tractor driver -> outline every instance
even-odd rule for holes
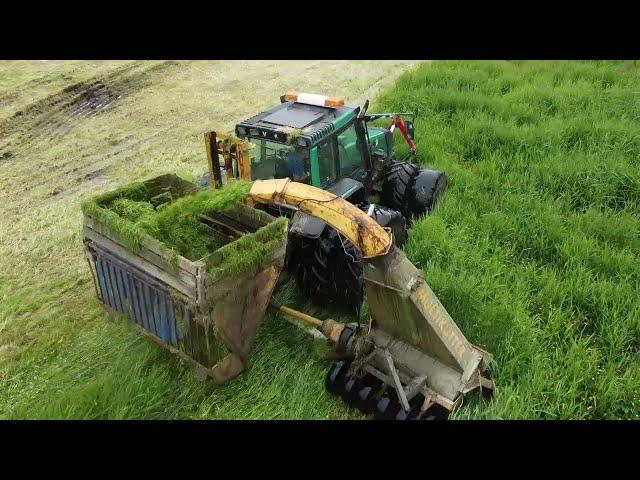
[[[294,181],[299,182],[303,182],[308,176],[305,166],[307,154],[306,149],[297,146],[295,149],[291,149],[285,156],[284,163],[289,173],[289,177]]]

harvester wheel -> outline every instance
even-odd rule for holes
[[[443,173],[436,170],[422,168],[416,164],[406,163],[399,163],[392,167],[382,187],[382,204],[401,212],[409,224],[416,217],[430,212],[446,189],[446,178]]]
[[[449,416],[449,412],[442,407],[438,405],[433,405],[424,412],[420,418],[421,420],[432,421],[446,420]]]
[[[345,402],[360,409],[360,392],[365,388],[371,386],[372,380],[376,379],[369,374],[365,374],[364,376],[351,375],[345,383],[344,389],[341,395]]]
[[[380,398],[377,404],[376,409],[377,410],[375,416],[377,420],[395,420],[399,412],[402,408],[399,403],[397,399],[394,394],[384,393]]]
[[[397,420],[417,420],[420,413],[421,407],[423,402],[423,398],[420,394],[418,397],[414,397],[409,403],[410,409],[409,411],[404,410],[404,408],[400,409],[395,418]]]
[[[372,414],[376,409],[376,405],[377,401],[375,400],[376,394],[379,390],[381,386],[381,382],[376,378],[368,373],[363,380],[363,385],[358,392],[355,405],[359,410],[365,414]]]
[[[417,165],[409,163],[400,163],[393,166],[388,174],[382,187],[381,198],[382,204],[388,207],[398,211],[408,220],[412,217],[409,208],[409,199],[414,178],[417,174],[419,169]]]
[[[299,282],[305,292],[315,299],[328,304],[338,304],[358,313],[361,305],[363,294],[362,267],[360,255],[351,243],[346,239],[342,238],[335,229],[327,226],[318,239],[301,239],[302,246],[299,265],[297,271]]]
[[[350,405],[354,404],[356,400],[357,393],[359,390],[359,384],[361,380],[359,377],[352,375],[347,380],[344,385],[344,389],[341,393],[341,396],[346,403]]]
[[[348,362],[344,361],[335,362],[327,374],[325,381],[325,385],[328,391],[336,395],[340,395],[343,392],[346,380],[346,374],[350,366]]]
[[[446,178],[444,174],[436,170],[428,169],[421,169],[414,179],[412,187],[412,193],[409,199],[409,205],[412,215],[417,216],[429,213],[433,209],[437,202],[442,196],[446,189]]]

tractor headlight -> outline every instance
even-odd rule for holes
[[[246,136],[246,129],[243,127],[237,127],[237,135],[241,137]]]

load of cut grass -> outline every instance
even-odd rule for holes
[[[82,204],[83,213],[102,223],[111,231],[122,236],[127,247],[137,252],[145,235],[149,235],[182,256],[192,261],[200,260],[227,243],[212,234],[208,227],[200,221],[200,216],[212,211],[223,211],[235,203],[246,199],[251,186],[250,182],[234,182],[222,189],[214,190],[208,189],[174,199],[182,193],[175,188],[165,187],[159,190],[156,185],[145,182],[137,182],[99,196],[89,199]],[[189,193],[197,191],[194,185],[192,190],[188,187]],[[179,185],[185,186],[184,180]]]
[[[279,247],[283,245],[283,241],[287,234],[285,225],[288,221],[285,217],[281,217],[251,234],[246,234],[237,240],[220,248],[215,254],[215,265],[208,269],[208,273],[215,279],[237,274],[257,267]]]
[[[145,201],[134,200],[127,198],[118,198],[111,203],[110,209],[124,219],[135,223],[137,221],[146,216],[155,214],[154,206],[150,203]]]

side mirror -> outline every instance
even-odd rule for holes
[[[414,133],[414,127],[413,122],[409,121],[406,121],[405,124],[408,136],[412,139],[410,140],[415,140]]]

